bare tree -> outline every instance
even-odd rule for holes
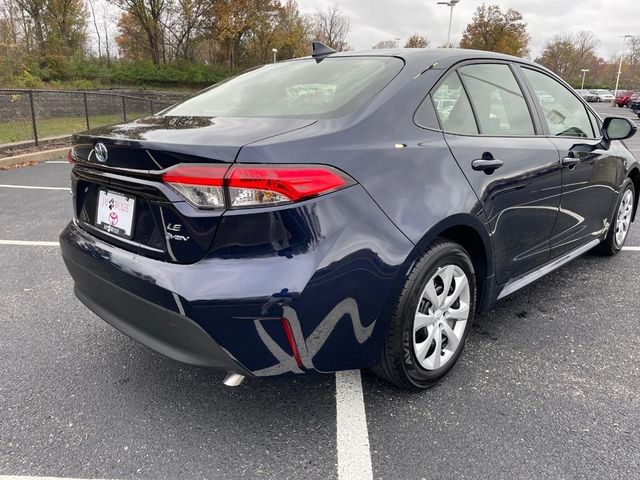
[[[384,40],[380,41],[371,48],[375,49],[389,49],[396,48],[397,45],[395,40]]]
[[[573,38],[574,45],[578,59],[581,61],[594,55],[596,51],[600,45],[600,42],[591,31],[580,31]]]
[[[556,35],[545,44],[544,49],[541,55],[536,61],[550,69],[573,84],[577,84],[581,76],[581,69],[587,68],[595,72],[597,64],[596,50],[600,42],[595,38],[591,32],[579,32],[577,35],[570,34]]]
[[[23,22],[26,26],[27,24],[32,25],[35,42],[35,46],[39,53],[43,53],[45,49],[44,19],[46,11],[46,6],[44,0],[16,0],[16,2],[22,10]]]
[[[102,14],[101,12],[102,20],[104,46],[105,56],[107,61],[107,65],[111,63],[112,55],[111,47],[112,43],[111,39],[112,35],[112,27],[116,22],[114,16],[113,8],[111,4],[107,1],[102,0],[102,5]]]
[[[317,40],[338,51],[345,51],[350,49],[349,44],[345,41],[350,29],[350,20],[345,16],[337,5],[333,5],[325,11],[318,10],[313,16],[311,20],[313,26],[312,30]]]
[[[95,30],[97,43],[98,53],[98,58],[102,60],[102,41],[100,29],[97,22],[94,3],[94,0],[87,0],[91,13],[93,25]]]
[[[0,40],[14,45],[18,44],[19,28],[19,24],[17,16],[18,12],[17,5],[11,0],[2,0],[0,3],[0,36]]]

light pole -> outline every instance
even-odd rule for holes
[[[627,38],[632,38],[632,35],[624,35],[623,38],[623,44],[622,49],[620,54],[620,58],[619,67],[617,75],[616,85],[614,93],[614,99],[611,103],[611,106],[615,106],[615,97],[617,97],[618,90],[620,77],[622,72],[621,73],[622,64],[624,56],[624,52],[626,47],[626,42]]]
[[[278,49],[274,48],[272,49],[273,55],[273,63],[276,63],[277,61],[277,57]]]
[[[591,70],[587,69],[582,69],[581,71],[583,75],[582,76],[582,84],[581,89],[584,89],[585,78],[586,74],[587,73]]]
[[[437,3],[440,5],[446,5],[450,7],[450,14],[448,31],[447,38],[447,45],[446,43],[447,49],[451,47],[450,39],[451,35],[452,24],[453,12],[453,7],[461,1],[459,0],[450,0],[446,2],[442,1]]]

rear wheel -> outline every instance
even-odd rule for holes
[[[445,240],[436,240],[416,265],[407,278],[405,286],[394,308],[383,352],[382,363],[373,369],[376,374],[402,388],[416,390],[428,389],[442,379],[456,363],[462,351],[474,317],[476,289],[474,269],[468,254],[459,244]]]
[[[598,247],[598,251],[603,254],[612,256],[620,252],[627,239],[633,215],[635,204],[635,190],[634,185],[630,178],[627,178],[623,184],[618,200],[614,217],[606,238]]]

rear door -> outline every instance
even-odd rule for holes
[[[447,142],[454,156],[476,193],[489,220],[488,226],[493,239],[495,254],[496,280],[502,284],[543,264],[549,257],[549,238],[557,217],[560,200],[561,178],[557,149],[546,137],[537,135],[541,127],[537,116],[532,114],[530,100],[525,96],[512,66],[507,63],[470,63],[450,72],[436,88],[432,98]]]
[[[551,244],[551,256],[556,257],[596,239],[605,232],[617,197],[618,181],[624,171],[624,161],[613,154],[613,150],[605,150],[600,147],[600,126],[598,121],[581,99],[566,87],[543,71],[523,66],[522,71],[531,89],[540,94],[536,100],[543,117],[544,126],[550,139],[559,151],[559,157],[562,164],[562,181],[563,187],[559,217],[552,233]]]

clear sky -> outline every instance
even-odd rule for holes
[[[606,57],[616,54],[622,47],[622,34],[640,35],[640,0],[489,0],[483,3],[499,5],[502,9],[513,8],[522,13],[532,39],[530,45],[532,58],[538,56],[546,40],[557,33],[576,32],[583,30],[592,31],[601,42],[599,50],[600,55]],[[336,3],[351,20],[351,29],[347,41],[356,49],[368,49],[379,41],[400,37],[402,44],[411,33],[419,33],[431,40],[431,46],[445,45],[449,16],[449,7],[437,4],[437,0],[339,0],[297,0],[302,12],[311,13],[318,8],[323,9]],[[471,20],[475,9],[482,4],[483,0],[462,0],[454,9],[452,33],[452,42],[459,41],[463,30]]]

